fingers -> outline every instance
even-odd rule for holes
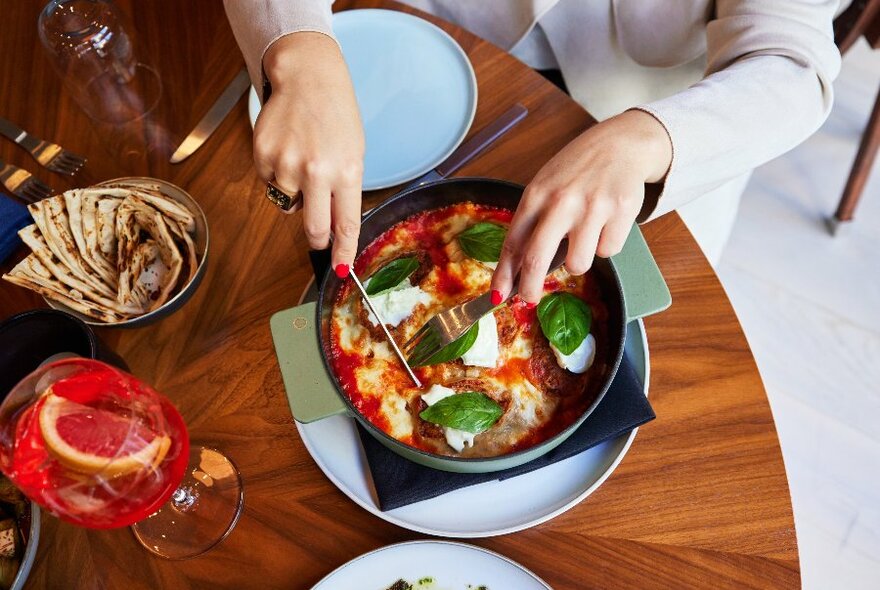
[[[324,249],[328,247],[330,242],[331,218],[331,190],[329,186],[319,181],[310,181],[302,189],[304,194],[303,219],[303,229],[310,248],[315,249]]]
[[[355,184],[350,184],[343,188],[334,192],[331,201],[332,226],[334,235],[334,239],[332,255],[332,267],[335,269],[341,265],[345,265],[349,267],[353,264],[357,250],[361,216],[361,197],[360,180]]]
[[[551,209],[543,216],[537,224],[523,251],[520,267],[519,286],[520,296],[529,304],[535,304],[539,302],[543,294],[545,278],[548,272],[550,264],[558,249],[560,243],[571,227],[571,216],[565,207],[551,205]]]
[[[634,219],[627,216],[622,216],[611,219],[602,230],[596,249],[596,255],[603,258],[608,258],[620,252],[631,230]]]
[[[585,273],[591,268],[602,229],[604,220],[596,215],[590,215],[584,222],[575,226],[569,235],[568,251],[565,262],[566,270],[573,275],[580,275]]]
[[[504,242],[498,264],[493,274],[491,285],[493,300],[499,303],[507,298],[513,287],[515,276],[519,269],[524,244],[531,235],[537,222],[541,209],[540,203],[534,192],[527,188],[522,200],[513,217]]]

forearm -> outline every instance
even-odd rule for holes
[[[224,6],[232,29],[245,60],[254,87],[262,91],[264,79],[263,64],[264,56],[272,44],[292,32],[314,32],[323,34],[332,38],[331,17],[332,0],[297,0],[293,2],[278,0],[224,0]]]
[[[735,2],[731,0],[719,3],[719,16],[708,27],[709,54],[707,77],[687,90],[639,108],[653,115],[666,127],[673,145],[672,163],[664,184],[663,193],[651,218],[661,215],[778,156],[799,144],[820,126],[830,111],[833,92],[831,84],[839,68],[839,55],[831,37],[830,26],[833,3],[781,1],[775,3]]]

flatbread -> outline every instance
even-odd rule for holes
[[[130,193],[142,201],[150,205],[158,210],[164,215],[178,222],[187,232],[192,233],[195,231],[195,218],[192,212],[186,206],[179,202],[166,196],[161,190],[160,185],[126,184],[128,183],[114,183],[108,187],[120,187],[130,191]]]
[[[27,206],[34,220],[52,253],[70,269],[71,273],[89,286],[91,291],[107,297],[115,296],[115,290],[93,273],[80,255],[70,229],[63,196],[59,195],[42,200]]]
[[[74,189],[63,193],[71,234],[79,250],[80,256],[91,269],[100,276],[104,283],[112,289],[116,287],[117,281],[115,269],[103,256],[97,248],[97,239],[93,211],[85,212],[85,203],[81,189]],[[86,224],[86,217],[90,217],[90,222]]]
[[[159,185],[123,184],[72,190],[28,206],[35,223],[18,232],[32,252],[2,278],[102,322],[116,323],[157,309],[194,278],[198,265],[198,257],[192,236],[195,230],[195,216],[187,207],[163,194]]]
[[[157,308],[166,302],[177,285],[183,262],[181,254],[161,213],[133,195],[126,198],[117,210],[117,234],[119,238],[117,266],[119,271],[118,302],[127,304],[134,299],[140,275],[132,272],[135,252],[138,246],[141,231],[146,232],[155,242],[161,260],[167,270],[163,272],[164,276],[162,280],[150,294],[151,304],[147,311]]]
[[[65,288],[58,280],[53,277],[51,272],[42,265],[35,254],[30,254],[6,274],[2,278],[14,284],[27,288],[53,300],[57,301],[82,314],[106,323],[115,323],[126,319],[130,316],[118,313],[101,303],[86,299],[82,293],[74,289]]]

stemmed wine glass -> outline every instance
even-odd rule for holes
[[[162,557],[182,559],[202,554],[223,539],[235,525],[242,509],[243,489],[238,471],[232,462],[216,450],[203,447],[190,448],[188,433],[180,414],[169,401],[137,378],[99,361],[80,358],[68,358],[43,365],[19,382],[0,405],[0,469],[23,493],[61,519],[80,526],[99,529],[131,525],[135,536],[146,549]]]

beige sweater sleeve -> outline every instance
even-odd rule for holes
[[[818,129],[830,111],[833,95],[832,83],[840,69],[840,55],[833,41],[832,22],[837,0],[717,0],[716,17],[707,27],[708,61],[706,77],[695,85],[670,97],[637,107],[655,116],[665,126],[673,145],[673,160],[657,205],[648,218],[653,219],[790,150]]]
[[[274,41],[288,34],[306,31],[324,33],[332,38],[331,17],[331,7],[333,0],[224,0],[224,6],[235,37],[244,57],[253,84],[261,96],[264,85],[262,59],[265,52]]]

